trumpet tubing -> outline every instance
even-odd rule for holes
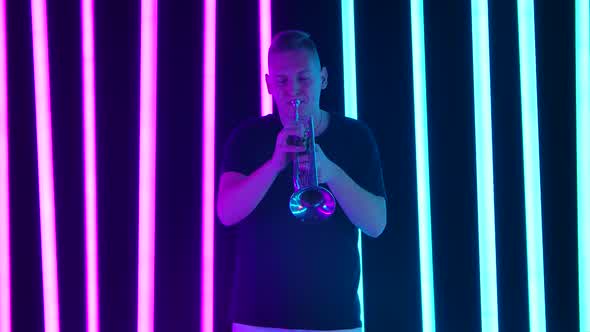
[[[299,109],[301,102],[298,98],[291,101],[295,114],[295,125],[301,129],[301,137],[288,138],[288,144],[305,146],[305,152],[297,153],[293,159],[293,176],[294,192],[291,196],[290,201],[290,210],[295,217],[303,221],[310,222],[317,222],[325,220],[334,213],[336,205],[334,197],[330,191],[319,185],[318,180],[315,149],[315,132],[313,116],[310,114],[300,114]]]

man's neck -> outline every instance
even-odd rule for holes
[[[318,136],[324,132],[327,128],[329,123],[330,117],[329,113],[325,111],[320,109],[316,114],[317,114],[316,118],[314,118],[315,132],[315,136]]]

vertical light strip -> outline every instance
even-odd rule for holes
[[[202,149],[203,153],[202,176],[202,227],[201,310],[201,332],[213,332],[214,328],[214,216],[215,210],[214,203],[215,153],[215,106],[216,64],[216,0],[204,0],[204,15],[203,76],[203,144]]]
[[[95,117],[94,40],[94,0],[82,0],[81,6],[82,40],[83,98],[84,157],[85,211],[86,279],[86,314],[87,332],[99,332],[98,281],[97,236],[97,207],[96,184],[96,150]]]
[[[577,176],[578,204],[578,238],[579,304],[580,332],[590,332],[590,263],[587,258],[590,251],[590,209],[588,205],[590,201],[590,101],[589,93],[590,89],[590,5],[589,0],[576,0],[575,7],[575,14],[576,34],[575,38],[576,58],[576,74],[577,144]]]
[[[10,234],[9,193],[9,175],[8,128],[7,63],[6,22],[6,11],[5,0],[0,0],[0,332],[11,332],[11,315],[10,248]]]
[[[434,332],[436,328],[433,273],[431,224],[430,189],[427,107],[425,56],[423,0],[411,0],[411,24],[412,46],[413,80],[416,153],[417,191],[419,234],[420,274],[422,313],[422,332]]]
[[[356,69],[356,57],[355,34],[354,0],[341,0],[342,31],[343,59],[344,90],[345,112],[345,116],[358,120],[357,104]],[[358,234],[358,248],[360,260],[360,279],[357,293],[360,301],[360,310],[362,326],[362,330],[365,331],[364,302],[364,290],[362,248],[362,234],[359,229]]]
[[[42,259],[43,292],[44,310],[45,332],[59,332],[59,310],[57,272],[54,192],[52,142],[50,88],[47,27],[46,5],[44,0],[31,0],[35,92],[36,120],[36,128],[38,164],[40,215],[40,224]]]
[[[141,7],[140,93],[140,131],[139,182],[139,214],[138,257],[138,332],[153,332],[154,316],[154,293],[155,237],[155,205],[156,199],[155,195],[156,159],[156,132],[157,106],[156,102],[157,88],[157,0],[141,0]]]
[[[473,53],[475,142],[476,146],[477,202],[478,214],[479,270],[482,332],[497,332],[499,328],[498,321],[495,227],[495,222],[492,133],[490,72],[488,12],[488,0],[471,0],[472,20],[472,43]]]
[[[527,265],[528,283],[530,332],[546,332],[546,327],[543,250],[540,171],[538,121],[535,37],[534,12],[534,0],[517,0],[518,18],[519,49],[522,119],[523,151],[526,230]]]
[[[345,110],[345,116],[356,119],[358,118],[357,109],[357,93],[356,62],[355,29],[354,6],[354,0],[341,0],[342,24],[343,60],[344,88]]]
[[[259,29],[260,37],[259,35],[260,43],[260,77],[261,109],[261,115],[264,116],[272,113],[272,96],[268,94],[265,79],[265,74],[268,70],[268,60],[267,53],[271,43],[271,36],[272,32],[271,27],[271,0],[259,0]]]

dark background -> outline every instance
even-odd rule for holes
[[[419,270],[410,20],[410,1],[357,1],[355,5],[359,118],[373,130],[381,153],[388,196],[388,226],[379,239],[363,238],[366,331],[420,331],[422,327]],[[424,1],[431,189],[433,255],[437,332],[481,331],[479,290],[470,2],[466,0]],[[202,78],[203,10],[200,0],[160,0],[158,22],[158,99],[155,312],[155,331],[199,331],[200,324]],[[103,332],[136,331],[138,197],[140,0],[100,0],[95,3],[95,18],[100,322]],[[544,244],[547,332],[578,331],[575,141],[574,1],[539,0],[535,3],[541,178]],[[85,331],[84,230],[80,3],[76,0],[47,0],[61,331]],[[528,318],[521,120],[516,1],[491,1],[489,6],[499,318],[501,331],[528,331]],[[23,0],[7,0],[8,67],[13,331],[43,331],[43,316],[36,141],[30,3]],[[260,113],[259,89],[258,0],[217,0],[217,161],[232,128],[243,120]],[[317,42],[322,62],[329,70],[329,86],[322,99],[323,108],[339,114],[344,108],[340,4],[337,0],[304,0],[273,2],[273,32],[289,28],[306,29]],[[232,230],[216,224],[215,331],[229,332],[228,306],[234,250]]]

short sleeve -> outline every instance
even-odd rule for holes
[[[378,196],[386,197],[381,160],[377,143],[369,127],[363,124],[361,133],[364,137],[364,154],[366,158],[365,161],[366,168],[361,177],[360,185],[366,190]]]
[[[248,131],[244,126],[240,126],[232,132],[224,146],[223,155],[221,163],[221,174],[228,172],[238,172],[247,175],[254,171],[250,169],[253,167],[250,164],[247,151],[248,143],[251,138],[248,137]]]
[[[249,119],[235,129],[233,131],[224,146],[223,155],[220,169],[222,174],[229,171],[238,172],[247,175],[251,174],[272,156],[276,136],[280,128],[277,127],[277,120],[270,116],[260,118],[253,118]]]

